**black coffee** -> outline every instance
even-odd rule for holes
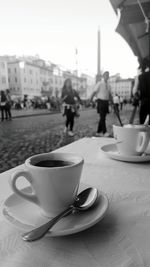
[[[73,163],[69,161],[57,160],[44,160],[40,161],[35,164],[34,165],[38,167],[50,167],[48,168],[57,167],[61,167],[66,166],[74,164]]]

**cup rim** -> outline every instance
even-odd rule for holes
[[[36,168],[37,170],[37,168],[41,170],[44,169],[54,170],[71,168],[82,164],[84,163],[84,158],[78,154],[73,153],[57,152],[51,152],[49,153],[44,153],[36,154],[30,157],[25,160],[25,165],[30,168],[34,169]],[[53,155],[51,154],[56,155],[64,156],[64,160],[65,160],[65,156],[70,156],[70,157],[78,159],[78,162],[73,162],[73,164],[67,165],[66,166],[52,167],[53,168],[45,167],[36,166],[32,164],[31,165],[31,160],[34,158],[35,159],[39,157],[43,157]]]
[[[119,125],[114,125],[113,123],[113,128],[125,129],[126,130],[132,130],[130,129],[137,131],[141,131],[146,132],[150,131],[150,126],[148,125],[136,124],[132,125],[137,127],[134,127],[123,127]],[[131,124],[127,124],[123,126],[129,125]],[[140,126],[138,127],[136,126]]]

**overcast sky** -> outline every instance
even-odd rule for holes
[[[137,66],[137,60],[128,45],[115,31],[118,20],[108,0],[11,0],[1,1],[0,14],[0,55],[8,54],[25,55],[35,55],[37,54],[42,58],[64,66],[68,68],[75,69],[76,67],[75,48],[78,48],[78,65],[81,70],[90,73],[96,74],[97,68],[97,33],[98,25],[100,25],[101,33],[101,65],[103,70],[109,70],[111,74],[120,73],[122,77],[132,77],[136,74]]]

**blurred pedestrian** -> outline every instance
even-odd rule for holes
[[[123,108],[123,103],[124,101],[122,96],[120,96],[120,110],[124,109]]]
[[[109,82],[109,73],[107,70],[103,75],[103,79],[97,82],[95,86],[94,91],[91,96],[90,101],[90,102],[92,101],[94,96],[97,96],[97,112],[99,113],[100,117],[97,130],[96,136],[102,136],[109,137],[109,133],[107,132],[106,125],[106,117],[109,112],[109,99],[111,103],[112,101],[111,92],[111,88]]]
[[[119,113],[119,103],[120,105],[119,97],[116,93],[114,97],[113,98],[114,110],[115,114],[116,112]]]
[[[7,100],[5,92],[2,90],[1,89],[0,96],[0,102],[1,116],[1,121],[5,121],[3,120],[7,118],[6,113],[6,102]]]
[[[8,88],[6,91],[6,103],[5,107],[6,111],[6,119],[7,119],[11,120],[12,118],[11,112],[11,108],[12,102],[10,92]]]
[[[50,102],[48,100],[46,103],[46,107],[49,111],[51,107],[50,105]]]
[[[79,116],[76,114],[78,113],[77,102],[77,101],[81,103],[82,103],[82,101],[79,96],[77,92],[72,87],[72,83],[71,79],[66,79],[63,86],[62,91],[62,101],[64,104],[64,114],[62,115],[66,116],[66,121],[65,126],[64,133],[68,133],[69,136],[74,136],[73,130],[74,124],[74,122],[75,116]]]
[[[123,101],[124,109],[126,107],[127,103],[127,99],[125,97]]]
[[[134,84],[133,93],[136,97],[138,94],[140,102],[140,107],[139,116],[140,124],[144,124],[145,121],[147,116],[149,115],[149,125],[150,123],[150,58],[146,58],[148,59],[144,59],[141,63],[140,66],[142,73],[139,75],[135,85]]]
[[[28,95],[24,95],[23,102],[23,106],[26,110],[27,108]]]

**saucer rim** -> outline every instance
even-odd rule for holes
[[[141,155],[127,155],[119,154],[118,149],[117,151],[117,147],[115,143],[110,143],[112,144],[107,144],[100,147],[102,148],[100,148],[102,152],[108,156],[108,157],[116,160],[121,161],[132,163],[140,163],[149,162],[150,160],[150,154],[148,153],[144,153]],[[116,150],[114,151],[107,151],[103,149],[107,147],[107,148],[111,147],[114,148],[115,146]]]
[[[102,197],[104,202],[103,206],[101,207],[100,208],[100,204],[96,205],[98,206],[94,208],[98,210],[103,208],[104,206],[104,210],[102,214],[100,216],[97,211],[97,215],[96,218],[92,217],[90,221],[88,223],[84,223],[77,228],[64,229],[60,229],[60,231],[53,231],[53,229],[49,232],[48,232],[46,236],[49,237],[65,236],[75,234],[90,228],[102,220],[106,213],[108,209],[109,205],[109,201],[107,195],[103,192],[97,188],[98,190],[98,201],[100,201],[100,197]],[[12,224],[15,228],[20,230],[21,231],[28,231],[28,228],[31,226],[18,220],[18,218],[13,217],[13,215],[11,212],[11,208],[8,208],[5,203],[11,199],[11,198],[16,196],[19,197],[14,193],[10,195],[4,200],[2,207],[2,213],[4,218],[12,227]],[[83,183],[79,184],[85,187],[86,185],[86,188],[90,186],[90,185]],[[29,186],[22,189],[23,190],[29,188]],[[22,201],[25,201],[23,198]],[[87,213],[86,216],[88,216]]]

